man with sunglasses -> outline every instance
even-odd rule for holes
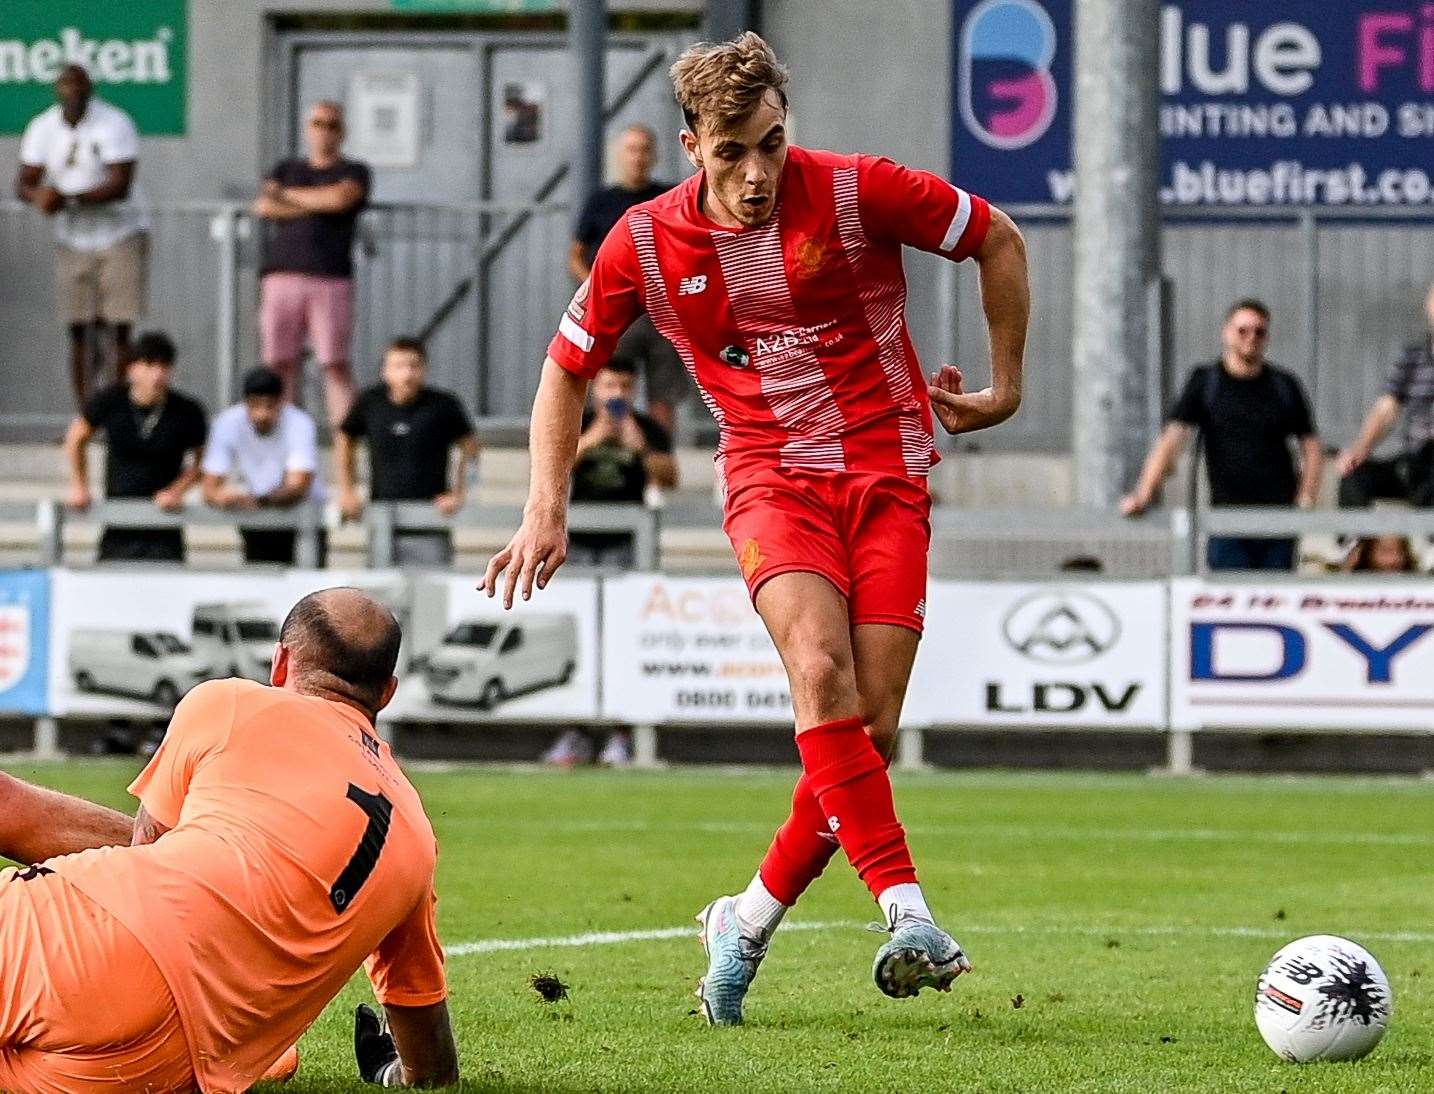
[[[1229,308],[1222,334],[1222,358],[1194,368],[1171,413],[1169,421],[1146,460],[1135,489],[1121,501],[1121,511],[1128,516],[1138,515],[1154,504],[1164,479],[1170,474],[1193,432],[1203,447],[1213,505],[1313,507],[1318,495],[1323,458],[1306,393],[1294,374],[1270,362],[1264,357],[1270,330],[1270,310],[1259,300],[1243,299]],[[1296,540],[1289,538],[1210,538],[1207,559],[1210,569],[1289,570],[1294,567]],[[1293,437],[1299,444],[1298,470],[1288,441]]]
[[[262,271],[260,330],[263,363],[283,378],[285,399],[294,400],[298,394],[299,366],[307,338],[323,372],[328,419],[335,427],[345,418],[354,396],[349,360],[353,310],[353,244],[359,214],[368,201],[372,176],[367,165],[341,156],[344,133],[343,109],[337,102],[316,102],[307,113],[303,136],[308,155],[283,160],[269,173],[253,206],[254,214],[270,222]]]
[[[21,143],[15,195],[54,221],[57,246],[56,277],[59,318],[69,331],[71,382],[77,405],[83,410],[92,391],[92,362],[100,357],[108,329],[114,338],[116,381],[124,382],[130,331],[144,313],[147,266],[147,222],[137,184],[138,132],[128,113],[95,97],[90,77],[82,66],[66,65],[55,82],[56,103],[27,124]]]

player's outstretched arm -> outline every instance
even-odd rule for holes
[[[93,848],[129,844],[134,822],[130,817],[111,809],[82,799],[30,784],[0,772],[0,856],[24,864],[38,863],[50,858]]]
[[[929,390],[934,414],[949,433],[956,434],[988,428],[1006,420],[1017,412],[1022,399],[1023,363],[1030,307],[1027,260],[1024,240],[1018,228],[1007,215],[992,205],[990,226],[984,241],[974,257],[979,267],[983,307],[987,322],[991,355],[991,386],[980,391],[968,393],[934,375]]]
[[[362,1080],[387,1088],[449,1086],[457,1083],[459,1078],[457,1054],[446,1003],[441,1002],[427,1006],[411,1007],[384,1005],[384,1021],[365,1003],[357,1007],[355,1017],[355,1055]]]
[[[503,607],[511,608],[516,590],[521,586],[522,598],[528,600],[534,587],[544,588],[565,559],[567,544],[567,498],[588,381],[570,372],[549,357],[545,361],[533,408],[530,427],[530,486],[521,526],[504,549],[498,552],[489,562],[478,588],[493,597],[505,572]]]

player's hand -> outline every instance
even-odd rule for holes
[[[928,390],[934,414],[947,432],[954,435],[975,431],[996,425],[1012,416],[1019,407],[1019,396],[1012,397],[999,395],[990,387],[974,393],[965,393],[962,373],[955,366],[947,365],[931,376]]]
[[[390,1073],[399,1062],[399,1056],[393,1039],[376,1012],[366,1004],[358,1004],[355,1014],[354,1050],[360,1075],[363,1081],[383,1086],[400,1085],[390,1081]]]
[[[1364,464],[1368,458],[1367,454],[1355,448],[1351,447],[1341,451],[1335,459],[1335,468],[1341,478],[1348,476]]]
[[[439,513],[445,516],[453,516],[462,509],[464,502],[464,497],[462,493],[457,491],[450,491],[440,494],[434,498],[434,504]]]
[[[344,519],[350,521],[357,521],[361,518],[364,507],[363,500],[356,490],[343,490],[340,495],[339,506],[340,512]]]
[[[71,487],[66,496],[65,505],[74,510],[83,511],[89,508],[92,502],[92,495],[87,486],[76,485]]]
[[[530,599],[534,586],[543,589],[566,558],[567,542],[565,512],[554,513],[526,512],[520,527],[506,547],[493,556],[478,587],[491,598],[497,593],[500,577],[506,572],[503,601],[505,610],[511,608],[517,588],[521,585],[523,601]]]
[[[184,501],[185,493],[181,488],[167,487],[156,492],[153,496],[153,500],[157,507],[166,512],[180,512],[184,507]]]

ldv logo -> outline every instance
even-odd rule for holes
[[[1057,88],[1050,69],[1056,56],[1057,38],[1055,27],[1046,9],[1036,0],[985,0],[971,11],[963,26],[958,56],[958,103],[965,124],[976,137],[990,147],[1006,150],[1027,147],[1043,137],[1053,122],[1057,107]]]

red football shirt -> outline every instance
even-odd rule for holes
[[[902,247],[907,244],[960,262],[980,249],[991,221],[988,203],[927,172],[910,169],[883,158],[806,150],[790,147],[772,217],[760,227],[736,230],[713,223],[700,209],[701,173],[659,197],[630,209],[601,244],[589,279],[578,289],[547,352],[556,362],[577,375],[591,377],[607,362],[619,337],[643,309],[677,350],[721,430],[717,467],[728,482],[739,483],[746,472],[777,466],[800,469],[882,471],[924,477],[936,459],[926,382],[906,325]]]

